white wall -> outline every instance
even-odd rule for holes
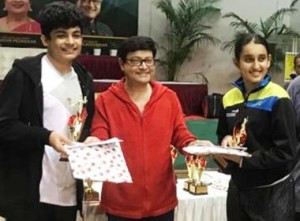
[[[13,61],[17,58],[22,58],[26,56],[30,56],[35,55],[42,52],[46,51],[45,49],[29,48],[16,48],[4,47],[0,47],[0,79],[3,79],[8,72],[11,68]]]
[[[232,81],[239,77],[238,71],[234,66],[232,62],[232,56],[228,51],[223,51],[217,47],[210,47],[208,48],[199,48],[193,55],[192,60],[185,62],[181,68],[179,75],[179,80],[184,81],[198,81],[193,73],[198,72],[205,74],[209,81],[209,92],[218,92],[225,93],[229,88]],[[229,12],[234,12],[244,19],[248,19],[249,21],[258,22],[260,18],[264,19],[268,17],[277,10],[284,7],[289,7],[291,0],[253,0],[249,1],[241,0],[222,0],[219,5],[220,6],[222,14]],[[139,35],[145,35],[153,37],[158,44],[162,41],[166,27],[166,20],[164,14],[157,9],[153,3],[155,1],[143,0],[139,0]],[[224,19],[222,17],[215,27],[213,33],[217,37],[222,41],[230,40],[233,34],[233,30],[229,25],[229,19]],[[165,77],[161,68],[158,68],[157,73],[159,80]],[[277,76],[278,79],[274,79],[279,83],[283,83],[283,73],[282,76]],[[289,18],[284,21],[286,24],[290,24],[290,20]],[[173,0],[174,4],[179,0]]]

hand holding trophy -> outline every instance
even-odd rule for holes
[[[84,98],[80,100],[76,103],[75,104],[71,104],[71,101],[69,100],[71,106],[75,106],[76,112],[76,113],[70,116],[68,121],[67,123],[69,135],[69,137],[72,142],[76,142],[79,140],[81,132],[83,128],[87,115],[86,109],[84,108],[84,104],[88,103],[87,102],[87,98],[85,96]],[[61,161],[68,161],[68,158],[66,154],[61,154],[60,162]]]

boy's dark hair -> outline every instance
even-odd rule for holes
[[[236,38],[235,47],[234,54],[235,52],[235,57],[238,61],[239,60],[244,46],[251,42],[252,41],[254,41],[255,44],[260,44],[264,46],[266,48],[267,54],[270,54],[270,49],[268,43],[265,38],[264,39],[261,35],[254,33],[243,33]]]
[[[153,55],[153,57],[155,57],[157,49],[156,50],[155,43],[152,38],[144,36],[133,36],[123,41],[120,45],[118,49],[117,56],[123,60],[124,61],[125,61],[128,53],[137,51],[138,50],[148,50],[152,51]]]
[[[41,33],[47,37],[49,40],[51,31],[55,29],[60,28],[68,29],[74,27],[79,26],[82,31],[83,27],[84,15],[82,11],[76,7],[76,5],[70,2],[64,1],[56,1],[45,5],[40,11],[38,15],[38,20],[41,26]]]

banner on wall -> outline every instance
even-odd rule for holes
[[[291,76],[290,76],[293,72],[294,74],[294,58],[297,54],[297,52],[286,52],[285,57],[284,79],[285,81],[289,81],[291,80]]]
[[[116,48],[122,40],[130,36],[137,35],[138,23],[138,0],[67,0],[77,5],[88,16],[83,29],[84,42],[83,43],[83,51],[88,51],[88,49],[101,48]],[[53,0],[19,0],[17,5],[13,0],[0,1],[0,13],[0,46],[5,47],[18,47],[39,48],[43,47],[40,38],[40,27],[37,19],[39,10],[47,3],[53,2]],[[13,14],[13,10],[21,10],[27,11],[29,18],[27,22],[18,24],[10,24],[6,17],[9,13]],[[83,7],[88,4],[93,4],[98,10],[96,17],[89,17],[88,15],[93,16],[87,12],[89,7]]]

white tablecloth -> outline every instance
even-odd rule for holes
[[[227,221],[226,214],[226,201],[228,184],[230,177],[226,175],[219,173],[215,171],[205,171],[203,174],[202,180],[208,184],[208,195],[200,195],[196,196],[187,192],[183,190],[184,179],[178,179],[177,184],[177,196],[179,200],[178,205],[175,210],[175,217],[174,221]],[[89,206],[85,205],[85,217],[84,221],[105,221],[107,220],[104,214],[99,211],[98,207],[94,206]]]
[[[230,177],[226,175],[211,171],[205,171],[203,174],[203,181],[209,182],[208,189],[208,195],[193,195],[184,190],[183,191],[184,180],[179,179],[177,185],[177,196],[179,200],[179,203],[175,211],[175,221],[227,221],[226,212],[226,202],[228,183]]]

